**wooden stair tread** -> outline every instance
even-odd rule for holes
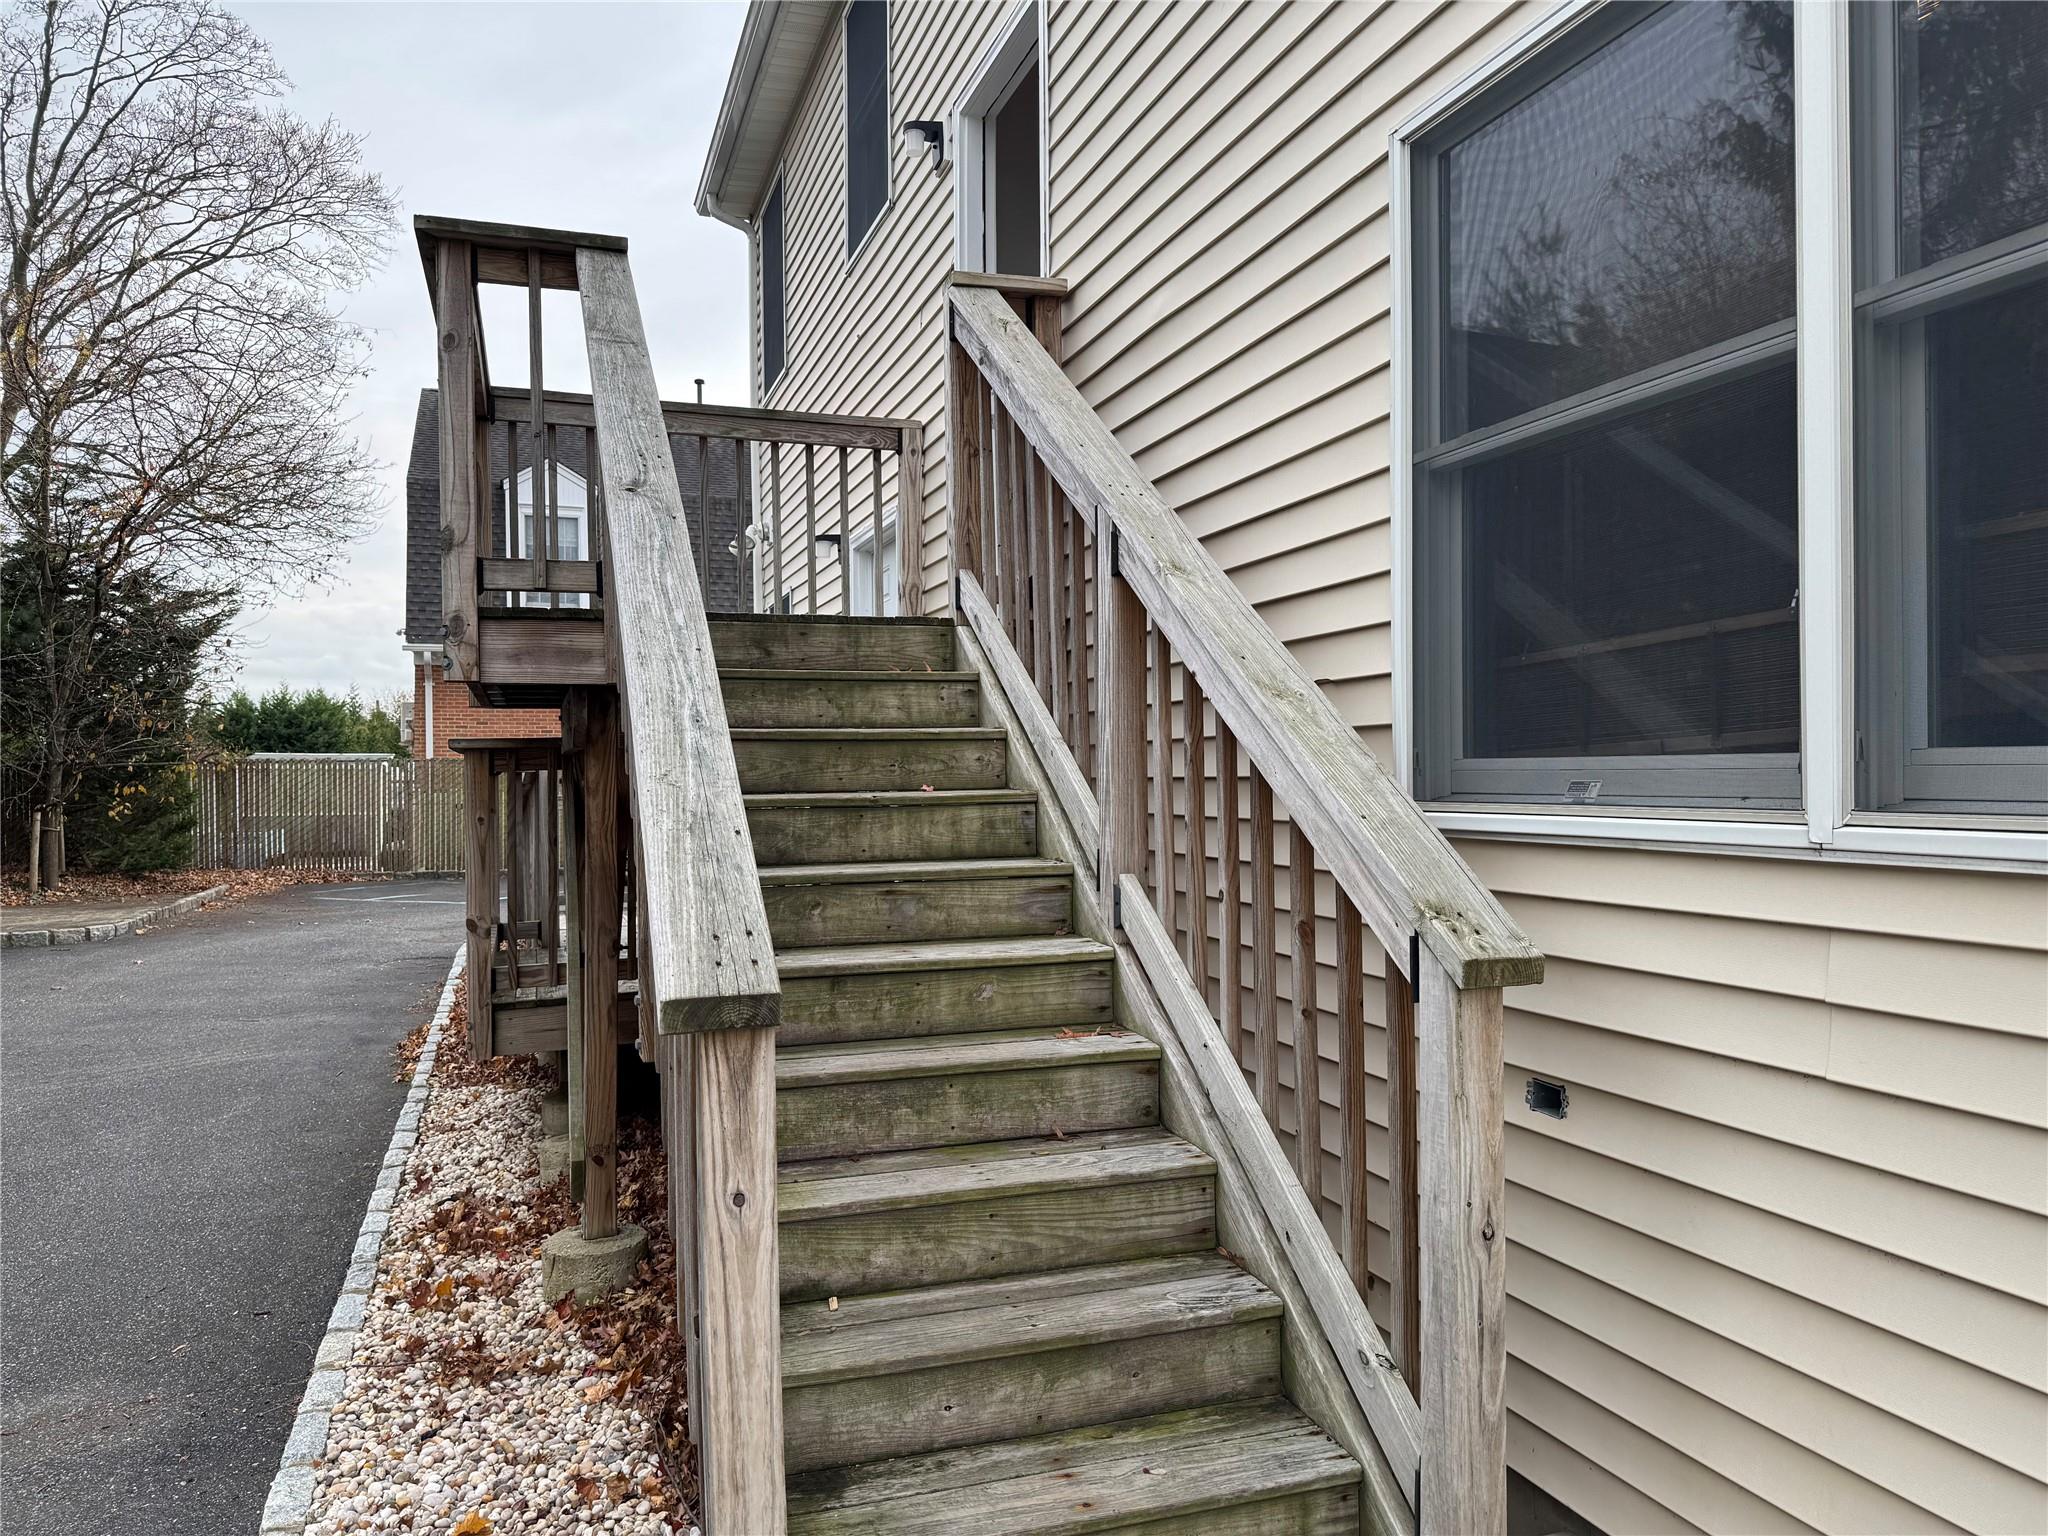
[[[1191,1143],[1155,1127],[951,1146],[783,1164],[778,1177],[778,1216],[783,1225],[922,1206],[975,1202],[1025,1194],[1212,1176],[1215,1163]]]
[[[999,727],[963,726],[861,726],[857,727],[756,727],[731,729],[728,734],[732,740],[769,743],[814,741],[833,742],[905,741],[938,743],[1007,740],[1006,732]]]
[[[777,1052],[776,1073],[777,1089],[969,1072],[1001,1072],[1159,1058],[1158,1047],[1134,1032],[1087,1026],[1075,1028],[1041,1026],[1023,1029],[960,1033],[791,1047]]]
[[[1356,1487],[1361,1470],[1346,1451],[1283,1398],[1207,1407],[1014,1440],[795,1475],[788,1481],[790,1536],[948,1536],[961,1531],[1072,1536],[1150,1522],[1184,1520],[1249,1502]],[[1349,1506],[1349,1529],[1358,1529],[1355,1499]]]
[[[841,809],[845,808],[1001,804],[1036,804],[1037,796],[1033,791],[1002,788],[977,789],[858,791],[806,791],[745,794],[742,798],[747,809]]]
[[[1104,962],[1113,959],[1114,949],[1102,942],[1077,935],[991,939],[934,940],[900,944],[886,943],[808,948],[777,954],[778,972],[784,980],[804,977],[923,970]]]
[[[829,669],[731,667],[721,666],[717,671],[721,681],[761,682],[771,681],[830,682],[884,682],[925,681],[956,684],[977,683],[980,674],[973,671],[927,669],[923,668]]]
[[[783,1380],[786,1388],[1078,1346],[1148,1335],[1189,1331],[1280,1315],[1280,1299],[1245,1271],[1217,1255],[1205,1254],[1082,1267],[1022,1277],[966,1282],[841,1301],[836,1311],[823,1302],[800,1302],[783,1308]]]
[[[933,882],[985,879],[1071,876],[1073,867],[1063,860],[1033,857],[1005,858],[858,862],[833,864],[765,866],[759,870],[763,886],[809,885],[850,883]]]

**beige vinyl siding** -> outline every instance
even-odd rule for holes
[[[846,252],[843,29],[836,26],[822,51],[784,146],[787,326],[785,371],[762,403],[779,408],[919,418],[926,423],[925,527],[899,536],[899,549],[923,568],[926,610],[946,607],[947,575],[943,542],[945,484],[943,287],[954,249],[951,176],[934,176],[927,152],[893,131],[906,117],[944,116],[968,71],[989,45],[1007,12],[1003,6],[965,3],[898,3],[891,6],[889,49],[892,112],[890,202],[851,263]],[[783,505],[797,519],[803,506],[790,478],[792,465],[801,477],[801,450],[783,450]],[[830,495],[820,492],[820,530],[839,527],[835,465]],[[821,572],[820,606],[838,612],[837,562]],[[806,556],[794,526],[783,536],[787,568],[802,572]],[[851,497],[854,527],[871,516],[871,495],[862,486]],[[893,503],[896,493],[892,462],[883,495]],[[758,288],[758,247],[752,264]]]
[[[1472,839],[1458,846],[1551,958],[1545,985],[1509,996],[1510,1463],[1609,1532],[2048,1530],[2048,886],[2031,876]],[[1065,312],[1068,374],[1373,751],[1391,754],[1389,130],[1535,20],[1539,10],[1487,4],[1110,5],[1059,0],[1048,15],[1051,270],[1074,285]],[[945,607],[942,281],[952,259],[952,185],[899,143],[884,225],[850,272],[845,261],[838,48],[824,54],[789,140],[789,363],[775,406],[918,415],[928,423],[926,607]],[[943,114],[1006,14],[1001,7],[898,3],[891,36],[897,118]],[[1385,1046],[1374,995],[1368,1027],[1372,1265],[1385,1274]],[[1338,1189],[1335,1064],[1319,1072],[1326,1189]],[[1531,1074],[1569,1085],[1570,1115],[1554,1121],[1520,1107]],[[1336,954],[1325,876],[1319,956]]]

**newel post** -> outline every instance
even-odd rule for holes
[[[439,476],[442,609],[450,680],[474,681],[478,678],[477,593],[480,521],[488,506],[487,471],[479,468],[479,421],[486,404],[480,388],[482,373],[471,242],[443,239],[436,248],[434,292],[438,347]]]
[[[1417,1385],[1423,1420],[1420,1531],[1499,1534],[1506,1529],[1504,1280],[1507,1242],[1504,1226],[1503,995],[1499,987],[1464,988],[1423,950],[1416,989],[1420,1161],[1421,1379]]]

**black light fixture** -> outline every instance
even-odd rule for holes
[[[934,174],[940,174],[944,163],[944,126],[941,120],[917,119],[904,122],[900,131],[906,135],[915,133],[921,136],[930,152]]]

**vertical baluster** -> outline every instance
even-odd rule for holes
[[[1188,913],[1186,958],[1191,978],[1205,1002],[1209,995],[1207,826],[1206,821],[1206,707],[1203,692],[1191,667],[1183,666],[1184,713],[1187,742],[1187,831]]]
[[[952,503],[951,554],[955,570],[968,572],[987,590],[981,506],[985,473],[981,421],[981,389],[979,377],[971,357],[957,340],[949,339],[947,353],[948,473]],[[907,563],[909,545],[902,508],[909,503],[899,489],[899,560]],[[899,460],[899,479],[904,474]]]
[[[1099,894],[1104,914],[1116,912],[1116,883],[1124,873],[1142,874],[1146,847],[1145,762],[1145,615],[1136,594],[1115,570],[1116,537],[1105,519],[1097,538],[1099,651],[1102,698],[1103,770],[1096,786],[1100,813]]]
[[[715,610],[711,587],[710,541],[712,524],[710,512],[707,436],[700,434],[696,438],[697,477],[698,573],[701,599],[707,613]]]
[[[751,452],[739,437],[729,439],[733,464],[734,510],[735,537],[732,548],[735,561],[736,585],[734,611],[747,612],[755,609],[758,584],[753,578],[755,544],[749,541],[754,522],[751,489]]]
[[[534,522],[534,530],[527,553],[533,564],[533,588],[544,592],[549,584],[543,533],[544,508],[542,471],[544,419],[544,387],[542,290],[539,252],[529,246],[526,252],[528,299],[530,421],[529,426],[529,461]],[[516,471],[511,475],[511,500],[516,504],[517,478]],[[510,511],[516,517],[516,505]]]
[[[1362,1298],[1368,1289],[1367,1120],[1364,1024],[1364,945],[1362,917],[1340,884],[1336,889],[1338,997],[1337,1013],[1343,1219],[1343,1252],[1348,1273]]]
[[[992,603],[1000,603],[1000,590],[995,577],[999,569],[998,529],[995,508],[1000,492],[1000,470],[996,458],[996,435],[994,429],[995,402],[992,391],[980,374],[975,372],[973,385],[977,406],[975,422],[981,469],[977,482],[978,498],[975,511],[980,527],[978,580]]]
[[[1154,721],[1154,746],[1153,819],[1156,830],[1155,903],[1169,940],[1177,933],[1173,825],[1174,787],[1172,664],[1170,645],[1162,629],[1154,624],[1151,641],[1151,675]]]
[[[605,531],[605,503],[597,434],[594,426],[584,429],[589,482],[586,491],[588,527],[588,546],[585,552],[587,558],[593,561],[603,561],[606,554]],[[599,570],[597,586],[602,590],[604,572]],[[595,607],[597,599],[593,598],[590,605]]]
[[[773,558],[773,580],[771,612],[782,612],[786,593],[785,568],[783,503],[780,482],[780,443],[769,442],[766,446],[770,475],[770,513],[767,523]]]
[[[1075,754],[1086,776],[1093,780],[1097,774],[1093,751],[1094,698],[1091,686],[1088,608],[1094,566],[1091,536],[1077,509],[1070,508],[1074,523],[1075,568],[1070,591],[1070,637],[1074,650],[1074,690],[1076,706],[1076,728],[1073,740]]]
[[[817,613],[818,593],[818,579],[816,549],[816,507],[815,498],[814,445],[806,444],[804,448],[804,514],[803,533],[805,552],[807,591],[805,612],[813,614]]]
[[[547,562],[561,559],[560,532],[559,448],[557,425],[550,424],[546,426],[547,538],[545,550]],[[548,606],[552,608],[562,606],[552,593],[553,577],[548,565],[544,562],[543,570],[550,593]]]
[[[1294,928],[1292,988],[1295,1008],[1296,1146],[1299,1176],[1311,1206],[1320,1217],[1322,1200],[1319,1025],[1316,956],[1316,880],[1314,851],[1298,820],[1290,822],[1290,898]]]
[[[1028,465],[1032,483],[1031,533],[1034,556],[1032,572],[1033,586],[1031,609],[1037,686],[1041,697],[1050,708],[1054,697],[1053,624],[1055,583],[1054,566],[1054,537],[1056,513],[1051,481],[1042,460],[1027,445]]]
[[[1003,621],[1007,634],[1017,613],[1010,603],[1010,562],[1016,551],[1010,547],[1010,431],[1004,415],[1004,404],[991,388],[989,395],[989,544],[989,572],[982,582],[990,602],[995,603],[995,615]]]
[[[884,582],[883,568],[884,562],[883,474],[881,449],[871,450],[872,488],[871,613],[878,618],[885,614]],[[897,533],[899,548],[899,566],[909,558],[909,534],[900,510],[903,500],[900,494],[900,483],[903,467],[899,458],[899,520]]]
[[[1217,719],[1217,759],[1220,875],[1219,940],[1221,981],[1219,1018],[1233,1059],[1242,1067],[1246,1058],[1242,1029],[1243,953],[1241,886],[1242,857],[1239,802],[1238,744],[1219,711]]]
[[[852,521],[849,484],[849,449],[842,445],[837,449],[839,526],[835,547],[839,555],[839,612],[848,615],[852,613],[849,549]]]
[[[523,557],[531,559],[535,552],[525,545],[518,499],[519,466],[517,427],[508,420],[504,425],[506,456],[505,478],[503,484],[503,523],[502,548],[494,551],[509,560]],[[499,600],[509,606],[524,606],[524,599],[507,594]]]
[[[1270,1127],[1278,1129],[1278,1025],[1276,1015],[1276,955],[1274,881],[1275,868],[1274,809],[1271,788],[1255,764],[1247,764],[1251,788],[1253,912],[1252,948],[1253,970],[1252,1027],[1258,1053],[1257,1098]]]
[[[1419,1089],[1413,988],[1389,955],[1385,959],[1390,1204],[1389,1221],[1390,1242],[1391,1332],[1395,1360],[1412,1387],[1421,1394],[1420,1367],[1422,1276],[1420,1253],[1420,1194],[1417,1111]]]
[[[1013,416],[1005,412],[1004,423],[1008,441],[1006,499],[1010,550],[1009,567],[1009,588],[1012,619],[1011,638],[1021,657],[1028,657],[1028,516],[1025,502],[1027,475],[1024,460],[1025,445],[1022,433]]]

